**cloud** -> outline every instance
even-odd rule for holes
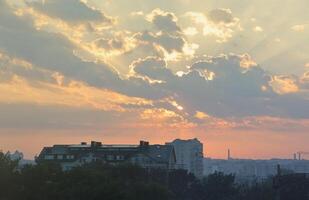
[[[309,90],[309,71],[308,71],[304,73],[300,79],[300,84],[301,88],[306,89],[304,90]]]
[[[221,24],[219,23],[228,24],[234,24],[238,19],[234,17],[233,18],[232,11],[229,9],[220,8],[212,10],[207,14],[207,15],[209,19],[215,23]]]
[[[104,58],[120,55],[127,53],[135,49],[138,44],[135,38],[129,34],[128,34],[121,32],[113,32],[111,36],[102,37],[98,38],[93,41],[91,46],[91,50],[94,54],[103,55]]]
[[[292,30],[298,32],[303,32],[305,30],[306,26],[306,24],[298,24],[300,25],[295,25],[291,27]]]
[[[155,25],[156,28],[160,31],[166,32],[169,33],[174,33],[181,32],[181,28],[178,26],[177,22],[178,20],[175,14],[170,12],[166,12],[159,9],[156,9],[146,16],[146,19]]]
[[[130,15],[133,16],[143,16],[144,14],[144,12],[142,11],[134,11],[136,12],[131,12]]]
[[[91,7],[87,5],[84,1],[78,0],[41,0],[39,1],[35,1],[27,2],[27,5],[40,12],[51,17],[58,18],[69,23],[74,23],[72,24],[81,23],[93,22],[100,23],[104,23],[108,24],[113,23],[113,18],[107,16],[99,10]]]
[[[182,126],[186,124],[186,120],[180,115],[172,111],[164,109],[160,108],[162,109],[147,109],[143,111],[140,115],[141,119],[146,121],[147,122],[148,121],[150,126],[155,126],[164,127],[169,126],[174,127],[178,127]],[[194,125],[189,123],[186,125],[189,125],[194,126]]]
[[[197,111],[195,115],[193,116],[197,118],[197,119],[201,119],[202,120],[210,118],[210,116],[203,112]]]
[[[169,91],[170,94],[177,94],[177,98],[180,102],[184,102],[184,109],[193,113],[197,110],[208,113],[214,116],[234,115],[241,114],[236,107],[240,107],[241,102],[246,101],[245,99],[250,99],[254,96],[268,96],[260,89],[264,85],[270,89],[268,85],[269,78],[261,68],[254,66],[247,68],[242,67],[243,58],[247,59],[246,56],[240,56],[233,55],[229,56],[210,57],[204,60],[199,61],[192,65],[189,72],[185,73],[181,76],[177,76],[165,67],[165,63],[159,60],[148,59],[138,62],[135,69],[139,74],[158,80],[163,80],[165,84],[157,84],[152,87],[163,87],[162,90]],[[254,110],[252,108],[248,108],[250,113]],[[237,105],[237,100],[242,101]],[[238,96],[234,95],[237,92]]]
[[[111,40],[107,39],[102,38],[95,40],[95,45],[100,48],[106,49],[107,50],[118,49],[122,49],[124,46],[123,41],[116,39],[109,39]]]
[[[52,82],[51,72],[50,74],[47,70],[36,68],[30,63],[24,60],[17,58],[15,58],[11,57],[4,53],[0,51],[0,71],[1,75],[0,78],[0,82],[4,82],[9,81],[15,76],[27,77],[29,79],[36,81],[47,81]]]
[[[283,94],[294,93],[299,91],[299,88],[296,82],[296,81],[295,77],[289,76],[274,76],[272,81],[270,83],[275,92],[279,94]]]
[[[167,60],[172,61],[176,61],[185,58],[194,56],[196,49],[198,49],[199,45],[189,42],[185,35],[189,34],[187,29],[185,33],[177,23],[178,19],[174,13],[170,12],[166,12],[160,9],[156,9],[147,15],[146,14],[146,19],[154,25],[155,29],[151,30],[146,30],[142,32],[135,34],[135,38],[139,41],[140,45],[148,45],[152,46],[154,50],[157,54],[152,56],[159,56]],[[191,35],[193,29],[195,28],[191,26]]]
[[[83,59],[75,54],[79,51],[83,52],[85,50],[80,46],[72,42],[66,37],[61,34],[50,33],[43,30],[38,30],[35,28],[32,20],[26,16],[20,16],[15,14],[13,8],[9,7],[4,1],[0,2],[4,5],[0,7],[0,39],[0,49],[7,54],[16,57],[42,69],[57,72],[70,79],[80,82],[85,82],[88,86],[111,90],[125,94],[129,96],[134,96],[150,98],[158,98],[162,97],[162,91],[150,90],[148,84],[144,84],[142,80],[135,78],[136,79],[127,80],[120,78],[119,73],[111,66],[100,60],[89,61]],[[30,47],[32,51],[28,51]]]
[[[251,116],[270,115],[280,117],[285,116],[304,117],[308,115],[305,112],[295,111],[292,102],[296,102],[301,106],[305,106],[309,103],[300,96],[290,96],[298,92],[299,85],[298,81],[291,81],[291,78],[280,76],[273,76],[264,70],[252,60],[248,54],[240,55],[231,54],[213,57],[207,56],[194,63],[186,72],[179,73],[174,74],[171,70],[166,67],[166,63],[161,59],[151,57],[139,60],[132,64],[132,69],[135,75],[148,82],[152,80],[151,88],[164,92],[165,96],[171,96],[183,107],[183,111],[189,114],[187,116],[195,116],[197,112],[207,113],[207,115],[218,118],[241,117]],[[290,102],[288,107],[286,102]]]
[[[196,24],[196,25],[201,26],[203,35],[206,36],[214,36],[217,38],[217,42],[222,43],[222,42],[226,42],[228,39],[232,38],[234,32],[240,28],[239,22],[240,20],[232,15],[232,13],[230,9],[218,8],[220,9],[216,9],[212,10],[205,14],[200,12],[188,12],[184,15],[188,17]]]
[[[155,34],[151,32],[147,31],[141,33],[137,33],[135,36],[140,45],[147,45],[151,47],[153,52],[155,52],[156,53],[152,56],[159,56],[163,58],[168,61],[178,61],[182,59],[188,59],[194,57],[196,51],[199,47],[200,46],[194,43],[188,43],[188,42],[184,37],[179,35],[177,36],[162,32]]]
[[[198,30],[194,27],[189,27],[187,28],[183,31],[185,35],[189,36],[193,36],[197,34],[198,34]]]
[[[58,72],[43,70],[25,61],[10,57],[4,54],[0,54],[0,93],[3,93],[0,103],[29,104],[33,103],[44,106],[48,105],[50,106],[55,105],[79,108],[99,110],[124,112],[126,110],[126,106],[130,105],[141,106],[147,105],[151,106],[152,102],[146,99],[130,97],[105,89],[101,89],[89,86],[84,83],[69,79]]]
[[[187,34],[190,34],[187,29],[186,33],[182,29],[177,23],[178,19],[174,13],[170,12],[166,12],[160,9],[156,9],[147,15],[146,14],[146,19],[154,25],[154,29],[145,30],[141,32],[136,33],[134,37],[140,45],[138,46],[147,45],[153,47],[153,52],[157,52],[154,54],[152,56],[159,56],[169,61],[176,61],[188,58],[193,57],[195,53],[199,46],[198,44],[192,43],[191,44],[185,36]],[[151,56],[151,55],[144,55],[144,57]],[[192,26],[191,29],[195,29]]]
[[[220,128],[233,128],[242,123],[243,118],[265,116],[281,119],[290,118],[308,118],[308,74],[297,76],[273,74],[265,70],[248,54],[225,54],[210,56],[195,52],[199,44],[191,43],[192,36],[201,32],[207,36],[211,35],[220,42],[228,41],[239,28],[239,19],[233,16],[232,11],[225,9],[217,9],[206,13],[186,13],[194,23],[184,26],[191,28],[182,30],[178,19],[174,13],[156,9],[145,17],[154,27],[145,31],[129,31],[120,26],[112,27],[108,30],[92,31],[81,29],[75,30],[76,25],[69,26],[70,23],[88,23],[78,18],[73,22],[61,15],[53,18],[61,19],[58,25],[52,18],[53,15],[41,10],[26,7],[24,12],[7,5],[6,1],[0,0],[0,93],[5,94],[0,104],[42,107],[42,113],[49,112],[54,107],[65,107],[70,110],[70,115],[88,113],[101,113],[99,119],[103,120],[110,115],[111,125],[115,125],[121,120],[121,127],[146,127],[191,128],[201,127]],[[119,62],[129,72],[121,74],[114,66]],[[95,119],[88,119],[89,127],[99,122]],[[82,121],[84,117],[77,117],[77,123]],[[53,1],[59,5],[66,2]],[[183,70],[177,72],[175,65]],[[130,64],[123,64],[121,58]],[[69,123],[62,126],[69,127]],[[41,24],[48,22],[46,26]],[[59,30],[53,28],[58,26]]]
[[[253,31],[258,32],[263,32],[263,28],[259,26],[255,26],[253,29]]]
[[[51,33],[41,30],[37,30],[31,22],[33,21],[25,16],[19,16],[15,15],[13,10],[5,4],[0,9],[0,46],[3,51],[10,55],[13,55],[44,69],[62,73],[64,76],[89,83],[89,85],[109,88],[122,83],[122,82],[117,73],[113,68],[102,62],[93,62],[85,61],[75,55],[75,51],[81,50],[77,44],[73,43],[67,38],[60,34]],[[32,51],[28,51],[30,47]]]
[[[145,77],[151,82],[156,82],[161,83],[167,81],[174,76],[172,72],[168,69],[167,70],[167,65],[165,61],[163,59],[155,57],[146,57],[148,58],[138,60],[133,62],[131,65],[131,72],[133,76],[138,76]]]
[[[153,43],[163,47],[168,53],[172,53],[173,51],[182,52],[185,44],[186,43],[185,39],[180,36],[174,36],[164,33],[154,34],[150,32],[145,31],[145,32],[137,34],[136,37],[138,39],[141,41]]]
[[[283,118],[264,116],[260,116],[256,117],[247,117],[235,122],[235,126],[234,129],[239,130],[243,129],[246,130],[270,130],[276,132],[282,133],[282,132],[286,133],[295,132],[302,132],[307,129],[309,128],[309,120],[307,119],[301,119]]]

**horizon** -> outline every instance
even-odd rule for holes
[[[34,157],[43,147],[59,143],[78,143],[82,141],[98,140],[104,143],[136,144],[140,139],[160,144],[179,138],[198,138],[204,145],[204,156],[215,158],[227,158],[227,149],[231,149],[232,157],[261,159],[280,158],[293,158],[293,154],[299,151],[309,152],[309,25],[308,0],[286,1],[270,0],[266,1],[256,0],[247,1],[239,0],[134,0],[129,4],[122,0],[105,1],[91,0],[0,0],[0,150],[22,151],[26,158]]]
[[[150,145],[163,145],[169,142],[171,142],[178,139],[182,140],[186,140],[197,139],[203,144],[204,148],[204,150],[203,155],[204,159],[217,159],[228,160],[228,150],[230,150],[232,160],[269,160],[276,159],[291,160],[295,160],[293,157],[294,153],[296,154],[300,151],[296,151],[290,155],[282,156],[277,156],[271,155],[263,157],[245,157],[247,156],[237,157],[239,156],[233,154],[233,149],[226,149],[225,154],[221,151],[222,155],[218,157],[209,155],[206,154],[207,150],[205,150],[205,144],[197,138],[175,138],[175,139],[161,143],[151,143],[151,141],[147,141],[150,142]],[[24,152],[20,149],[10,149],[4,150],[6,149],[0,149],[0,151],[13,153],[16,151],[23,153],[24,157],[24,159],[29,160],[34,160],[36,156],[40,154],[41,150],[45,147],[51,147],[54,145],[74,145],[82,143],[80,142],[85,142],[89,145],[91,141],[96,141],[96,140],[92,140],[86,141],[84,140],[79,142],[63,143],[52,143],[54,144],[49,143],[49,145],[42,145],[40,149],[38,151],[30,153],[26,151],[27,152]],[[104,145],[139,145],[139,141],[143,140],[139,140],[138,142],[132,143],[102,143]],[[307,155],[303,155],[301,159],[302,160],[308,160]],[[97,140],[99,143],[103,141]]]

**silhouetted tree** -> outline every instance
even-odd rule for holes
[[[243,185],[242,184],[240,193],[241,199],[246,200],[250,199],[251,200],[275,200],[275,196],[276,194],[274,189],[273,186],[272,178],[270,178],[266,180],[261,182],[256,182],[250,185]]]
[[[309,200],[309,179],[303,174],[288,174],[290,175],[285,175],[278,177],[279,179],[278,185],[276,189],[278,194],[280,198],[280,200],[296,200],[294,199],[301,200]]]
[[[229,200],[236,199],[239,191],[238,192],[239,188],[236,186],[235,181],[235,176],[231,174],[227,175],[224,174],[220,172],[215,172],[214,174],[208,175],[210,176],[204,178],[202,182],[203,191],[204,195],[203,194],[203,199],[208,200]]]
[[[0,152],[0,200],[9,200],[15,196],[16,191],[18,191],[18,173],[17,169],[18,165],[18,160],[13,161],[12,159],[11,161],[9,154],[5,154],[2,152]]]
[[[258,182],[250,185],[246,184],[240,185],[236,184],[234,175],[227,175],[217,172],[208,176],[201,180],[183,170],[168,171],[160,169],[144,169],[140,167],[126,164],[120,165],[109,165],[97,162],[74,168],[68,171],[63,171],[60,165],[56,164],[48,163],[36,165],[27,165],[20,169],[18,166],[18,161],[12,161],[9,155],[0,152],[0,200],[250,200],[275,200],[276,191],[270,179],[263,182]],[[292,175],[280,177],[278,191],[280,191],[281,200],[308,200],[309,180],[304,175]]]

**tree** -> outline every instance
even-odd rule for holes
[[[169,188],[171,191],[173,195],[173,199],[180,200],[182,200],[191,199],[200,194],[199,192],[200,184],[200,183],[193,174],[189,174],[186,170],[180,170],[182,169],[178,170],[177,170],[170,172],[169,177]]]
[[[279,184],[277,190],[281,200],[295,200],[293,199],[302,200],[308,200],[309,198],[309,180],[306,176],[305,174],[297,174],[293,173],[295,174],[290,174],[284,175],[279,177]]]
[[[14,161],[10,159],[9,153],[4,154],[3,152],[0,152],[0,199],[2,200],[11,199],[15,194],[18,189],[17,183],[18,173],[17,169],[18,167],[18,162],[20,161],[16,160]]]
[[[250,185],[241,185],[241,199],[246,200],[250,199],[251,200],[273,200],[277,198],[275,198],[275,194],[276,194],[274,189],[273,186],[272,178],[268,178],[267,180],[260,182],[256,182]]]
[[[18,161],[12,161],[9,155],[0,152],[0,200],[249,200],[271,200],[275,199],[275,192],[271,181],[260,182],[250,185],[236,185],[234,175],[227,175],[217,172],[206,177],[202,180],[196,179],[194,175],[188,173],[184,170],[180,170],[168,171],[160,169],[146,169],[132,165],[108,165],[97,162],[74,168],[69,171],[63,171],[59,164],[48,163],[35,165],[27,165],[20,169],[18,167]],[[288,200],[292,199],[303,200],[308,200],[309,182],[306,176],[294,174],[280,177],[280,191],[282,200]]]
[[[203,179],[202,184],[203,190],[204,196],[203,194],[203,199],[208,200],[227,200],[236,199],[239,192],[239,189],[235,183],[235,176],[231,174],[227,175],[224,174],[220,172],[214,172],[216,173],[212,174],[207,177]]]

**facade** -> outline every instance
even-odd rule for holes
[[[184,169],[193,174],[198,178],[202,178],[203,176],[203,145],[199,140],[195,138],[196,139],[184,140],[177,139],[170,143],[166,144],[171,145],[174,147],[176,155],[176,167],[179,169]]]
[[[77,145],[55,145],[51,147],[44,147],[40,154],[36,159],[36,163],[49,162],[55,162],[60,163],[64,170],[69,170],[77,166],[80,166],[84,164],[99,161],[105,163],[114,164],[125,163],[129,163],[138,165],[144,168],[157,168],[170,170],[175,168],[176,159],[175,152],[173,146],[169,145],[149,145],[149,143],[141,140],[139,145],[105,145],[100,142],[94,142],[94,141],[89,144],[83,142]]]
[[[282,170],[283,171],[297,173],[309,173],[309,161],[307,160],[278,159],[264,160],[237,159],[233,159],[231,158],[227,160],[204,158],[204,175],[206,176],[215,172],[222,172],[226,174],[234,174],[237,182],[242,182],[261,181],[266,179],[277,174],[277,166],[280,165]]]

